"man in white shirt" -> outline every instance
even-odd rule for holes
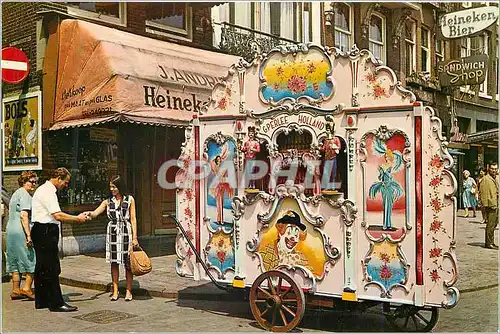
[[[70,223],[83,223],[87,220],[87,216],[83,213],[77,216],[72,215],[62,212],[59,205],[56,191],[68,187],[70,179],[70,172],[65,168],[58,168],[52,172],[51,179],[47,181],[36,190],[33,196],[32,203],[32,220],[34,223],[31,234],[36,256],[36,262],[34,278],[35,284],[35,309],[48,308],[54,312],[67,312],[76,311],[78,307],[70,306],[64,302],[59,282],[59,276],[61,271],[58,253],[59,231],[59,222]]]

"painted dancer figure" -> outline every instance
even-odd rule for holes
[[[245,163],[248,164],[249,161],[254,161],[256,158],[256,154],[260,152],[260,145],[259,141],[255,137],[255,127],[251,126],[248,129],[248,140],[244,144],[242,148],[242,152],[244,152]],[[256,188],[255,180],[251,179],[249,183],[249,188],[254,189]],[[255,172],[255,167],[252,167],[252,173]]]
[[[216,199],[217,221],[223,223],[224,196],[227,192],[228,197],[233,197],[233,190],[230,185],[227,181],[227,170],[225,170],[219,175],[220,167],[223,161],[227,158],[228,154],[228,148],[225,144],[221,149],[221,154],[216,156],[210,162],[211,171],[215,175],[215,179],[219,181],[216,185],[212,184],[212,188],[210,190],[211,195]]]
[[[375,154],[384,156],[385,161],[382,165],[378,166],[379,175],[378,178],[379,182],[374,183],[369,190],[369,197],[374,199],[379,191],[382,197],[383,211],[383,230],[392,229],[392,223],[391,219],[393,206],[397,199],[403,195],[403,190],[397,181],[396,182],[391,174],[398,171],[403,164],[402,154],[398,151],[387,148],[386,144],[375,137],[373,146]]]
[[[328,177],[326,181],[330,186],[330,179],[333,175],[333,186],[326,189],[329,190],[336,190],[337,160],[337,155],[339,154],[341,146],[341,142],[339,138],[335,136],[335,123],[332,118],[328,117],[326,125],[327,137],[323,142],[323,144],[320,150],[324,152],[325,162],[325,172]],[[323,177],[323,181],[325,181],[325,177]]]

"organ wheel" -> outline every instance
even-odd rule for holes
[[[280,270],[272,270],[261,274],[254,282],[250,291],[250,304],[253,315],[257,322],[265,329],[275,332],[284,332],[289,331],[296,327],[302,319],[305,311],[305,297],[302,290],[290,275]]]

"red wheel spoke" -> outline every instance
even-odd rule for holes
[[[259,290],[269,297],[272,297],[272,295],[270,294],[265,290],[260,287],[258,287]]]
[[[282,302],[286,303],[290,303],[291,302],[296,303],[298,302],[297,299],[282,299]]]
[[[282,300],[291,290],[291,288],[290,288],[288,289],[287,289],[283,295],[281,295]]]
[[[279,310],[281,311],[279,311],[285,327],[286,325],[287,327],[288,323],[286,317],[282,309]]]
[[[268,277],[267,279],[268,283],[268,286],[270,290],[273,295],[276,295],[276,291],[274,286],[273,285],[271,278],[272,277]]]
[[[286,311],[294,317],[297,315],[289,308],[285,305],[282,305],[282,308],[286,310]]]
[[[262,317],[271,309],[268,305],[266,308],[260,315]]]
[[[280,294],[281,290],[282,281],[282,277],[279,277],[277,287],[277,291],[278,295]]]

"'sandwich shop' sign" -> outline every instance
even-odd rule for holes
[[[442,87],[449,86],[476,85],[483,83],[488,71],[488,55],[482,54],[454,60],[450,60],[438,63],[437,69],[440,83]]]

